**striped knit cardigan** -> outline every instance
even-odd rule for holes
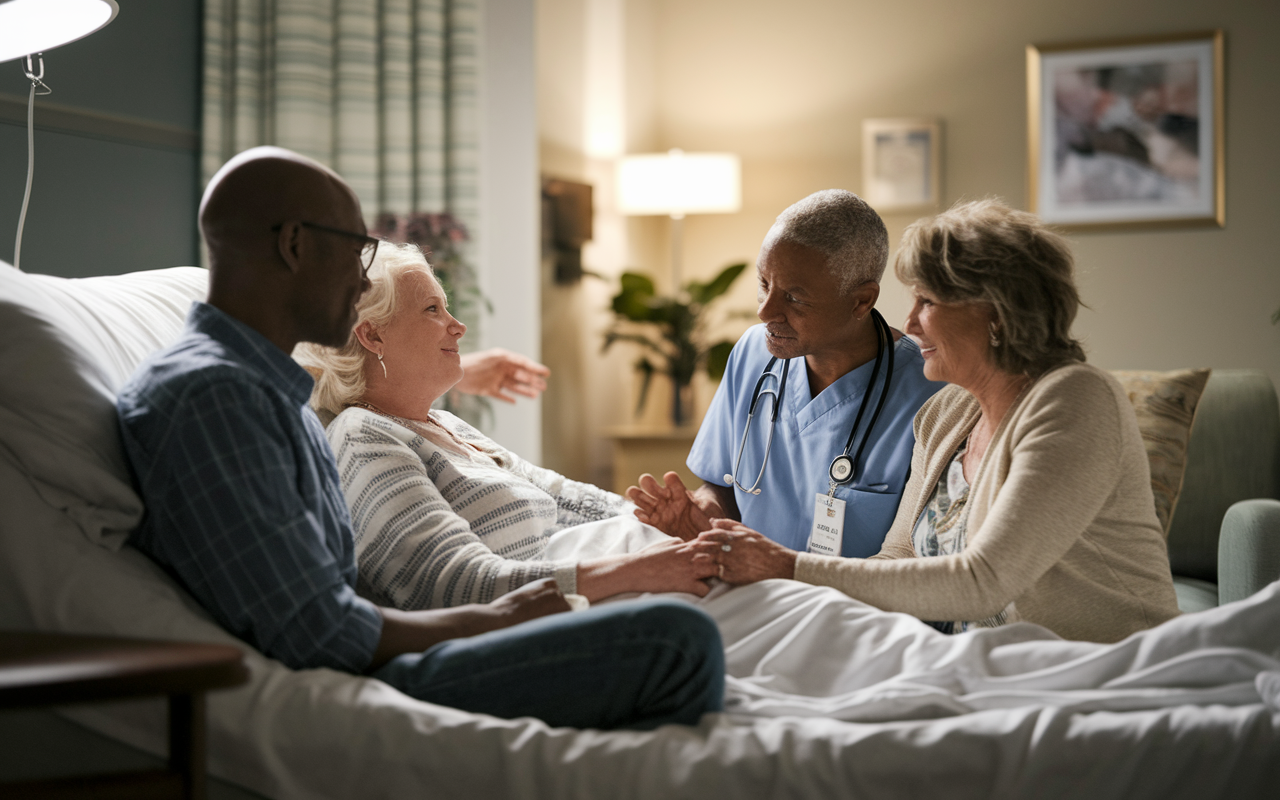
[[[564,593],[576,590],[576,562],[540,560],[549,536],[566,527],[632,512],[634,506],[619,496],[530,464],[448,412],[432,411],[432,418],[481,451],[467,456],[440,445],[389,418],[353,406],[336,417],[326,428],[351,514],[359,571],[357,591],[377,604],[404,609],[440,608],[470,603],[484,603],[527,583],[553,576]]]

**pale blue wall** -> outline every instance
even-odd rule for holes
[[[70,276],[87,276],[196,263],[198,243],[195,218],[198,201],[198,152],[128,144],[37,129],[35,182],[24,236],[23,271]],[[45,78],[55,92],[47,99],[64,106],[198,130],[200,107],[200,2],[196,0],[119,0],[120,14],[108,27],[80,41],[50,51],[45,58]],[[26,173],[26,128],[0,121],[0,259],[10,263]],[[17,60],[0,64],[0,93],[26,96],[29,85]]]

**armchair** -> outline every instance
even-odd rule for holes
[[[1280,577],[1280,435],[1280,404],[1269,376],[1258,370],[1213,370],[1201,396],[1190,435],[1184,481],[1168,534],[1168,551],[1181,610],[1196,611],[1246,598]]]

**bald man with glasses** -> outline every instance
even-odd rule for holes
[[[630,601],[573,613],[552,580],[537,581],[486,603],[420,612],[381,608],[355,593],[357,570],[349,513],[323,427],[308,404],[314,379],[289,356],[299,341],[338,347],[347,341],[378,241],[367,235],[356,197],[339,176],[313,161],[277,148],[255,148],[234,158],[212,179],[201,204],[200,225],[211,255],[209,301],[193,304],[182,337],[144,363],[119,396],[117,405],[125,447],[148,511],[130,542],[167,569],[225,629],[293,669],[328,668],[375,677],[418,699],[501,717],[535,716],[555,726],[649,728],[668,723],[691,724],[723,704],[725,653],[711,617],[691,605],[669,600]]]

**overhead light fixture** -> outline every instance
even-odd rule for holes
[[[25,56],[40,53],[85,37],[107,25],[117,16],[119,8],[115,0],[0,0],[0,63]]]
[[[45,95],[52,92],[43,81],[44,73],[43,52],[88,36],[113,21],[119,10],[116,0],[0,0],[0,63],[24,56],[23,73],[31,82],[28,109],[28,167],[26,185],[15,240],[13,267],[20,269],[22,239],[32,186],[34,169],[34,99],[37,94]]]
[[[668,215],[671,219],[673,291],[679,291],[681,282],[682,222],[685,214],[735,213],[741,209],[741,165],[738,155],[726,153],[686,153],[677,148],[664,153],[626,156],[619,160],[617,169],[618,209],[623,215]]]

